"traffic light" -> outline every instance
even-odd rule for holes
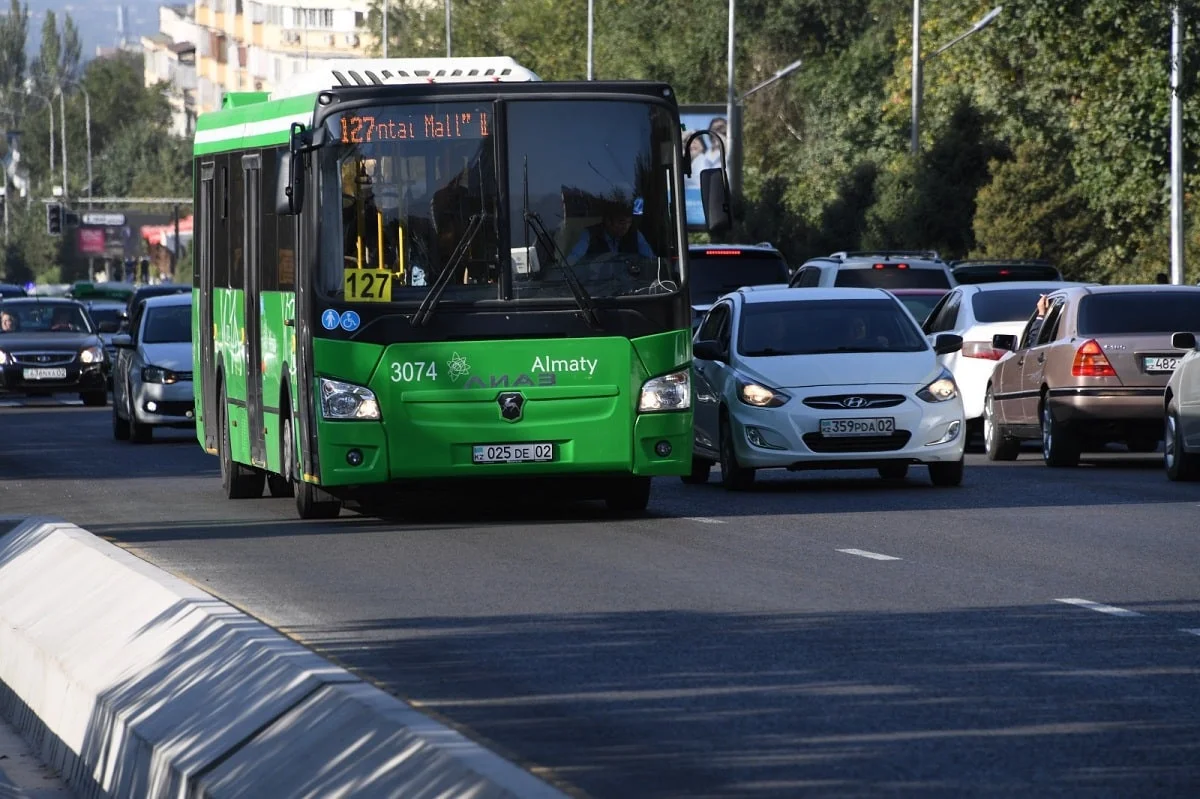
[[[49,203],[46,208],[47,214],[47,232],[51,235],[61,235],[63,228],[63,206],[59,203]]]

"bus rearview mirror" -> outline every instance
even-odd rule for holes
[[[701,198],[707,230],[711,235],[719,235],[729,230],[732,225],[728,188],[725,179],[725,171],[720,168],[709,168],[701,171],[699,177]]]

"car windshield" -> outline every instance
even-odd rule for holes
[[[421,302],[444,270],[453,269],[439,298],[447,303],[536,298],[577,298],[581,286],[588,299],[678,290],[674,185],[678,133],[667,110],[641,101],[514,100],[505,104],[504,154],[500,153],[493,105],[488,102],[432,103],[362,108],[331,117],[326,128],[335,143],[319,151],[322,218],[320,291],[327,296],[362,301]]]
[[[905,294],[896,296],[920,324],[925,322],[932,310],[942,298],[943,294]]]
[[[851,300],[814,300],[744,304],[741,316],[738,350],[743,356],[752,357],[849,352],[918,352],[928,349],[928,343],[910,317],[892,299],[855,299]]]
[[[78,333],[92,333],[93,329],[90,321],[82,305],[58,303],[16,303],[0,305],[0,333],[29,332]]]
[[[1035,288],[1031,289],[1011,289],[991,291],[979,291],[973,295],[971,302],[973,315],[977,322],[986,323],[1025,321],[1032,315],[1040,296],[1051,290],[1044,288]]]
[[[89,314],[97,327],[103,324],[119,325],[122,320],[124,313],[124,309],[120,307],[103,307],[99,308],[89,308]]]
[[[143,329],[142,342],[147,344],[164,343],[187,343],[191,341],[191,305],[173,305],[158,307],[147,307],[146,318]]]
[[[695,305],[711,305],[719,297],[740,287],[788,283],[788,273],[786,263],[782,258],[731,250],[710,249],[693,251],[689,257],[691,303]]]
[[[835,280],[835,285],[841,287],[878,288],[950,288],[950,282],[944,269],[936,268],[920,268],[904,267],[897,264],[887,264],[877,267],[848,268],[844,267],[838,269]]]
[[[1089,294],[1081,298],[1078,315],[1079,334],[1087,336],[1108,335],[1164,334],[1181,331],[1200,332],[1200,290],[1192,291],[1156,291]]]

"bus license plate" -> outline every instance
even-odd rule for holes
[[[23,370],[23,378],[26,380],[61,380],[66,379],[67,373],[65,368],[27,368]]]
[[[552,443],[543,442],[539,443],[504,444],[492,445],[473,445],[473,462],[482,464],[489,463],[511,463],[552,461],[554,457],[554,448]]]
[[[1175,357],[1144,357],[1143,361],[1145,373],[1166,373],[1173,372],[1178,366],[1179,359]]]
[[[873,418],[839,419],[820,419],[820,432],[823,437],[832,437],[889,435],[895,432],[895,424],[893,416]]]

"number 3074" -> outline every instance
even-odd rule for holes
[[[391,366],[391,381],[396,382],[418,382],[426,380],[436,380],[437,376],[436,366],[434,362],[394,362]]]

